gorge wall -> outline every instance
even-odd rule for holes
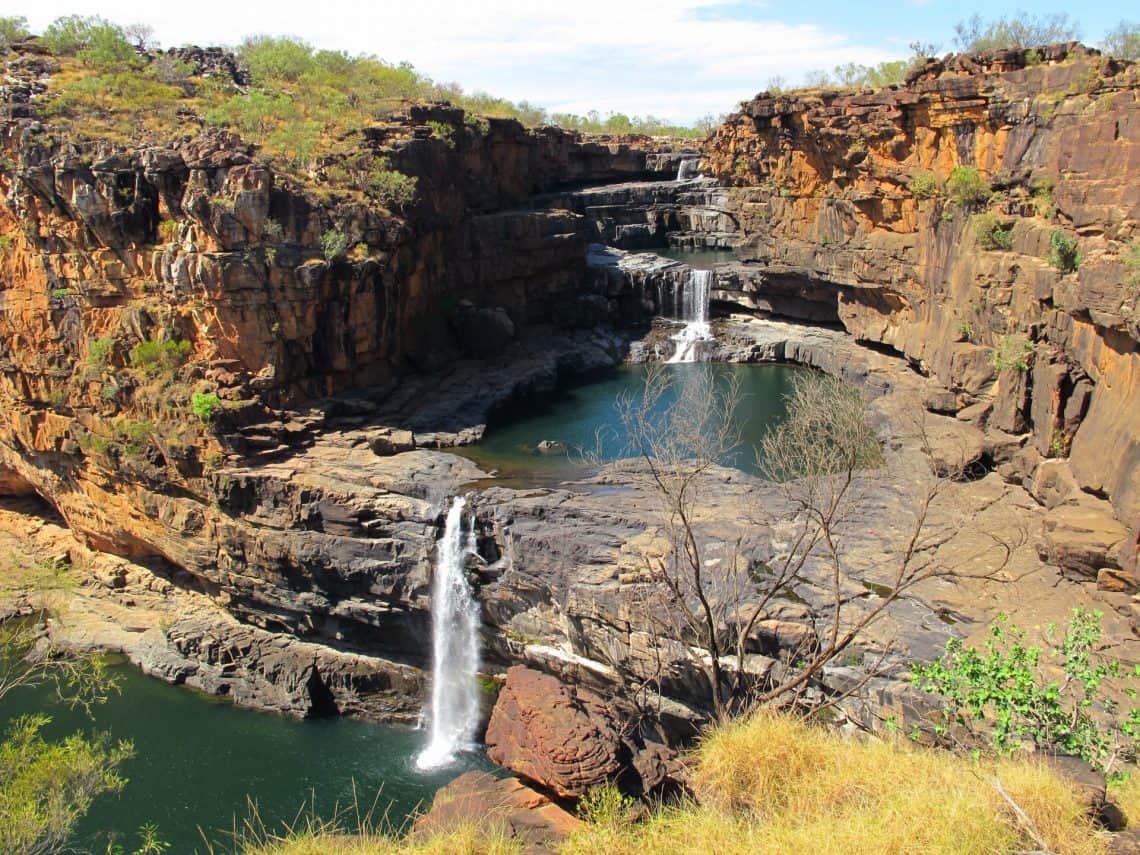
[[[728,119],[708,143],[704,167],[727,185],[723,204],[739,224],[738,256],[764,270],[750,290],[790,295],[841,322],[857,339],[896,350],[935,380],[927,402],[936,411],[965,412],[1005,433],[1032,432],[1033,440],[1015,462],[1028,482],[1046,458],[1068,458],[1077,485],[1089,493],[1110,498],[1117,514],[1135,532],[1140,525],[1140,280],[1135,261],[1140,231],[1140,120],[1139,69],[1073,45],[1057,45],[1037,51],[1006,51],[933,60],[911,74],[906,84],[874,92],[819,92],[756,96]],[[956,199],[951,177],[956,167],[974,167],[994,195],[965,203]],[[1076,242],[1081,259],[1075,272],[1049,263],[1052,236],[1055,231]],[[1001,246],[983,239],[994,226],[1003,231]],[[777,309],[795,315],[795,301],[785,299]],[[1125,559],[1135,562],[1135,540]]]

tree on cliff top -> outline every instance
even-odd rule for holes
[[[693,645],[700,651],[692,663],[707,675],[713,712],[719,719],[761,704],[803,704],[810,689],[818,688],[823,668],[845,653],[899,600],[927,580],[950,577],[992,578],[1009,558],[1009,545],[995,538],[978,552],[949,563],[936,554],[944,532],[934,532],[929,513],[948,479],[938,477],[929,452],[930,471],[908,505],[912,518],[901,526],[900,550],[880,561],[872,582],[852,576],[850,543],[864,526],[883,458],[860,391],[833,377],[806,370],[796,378],[785,421],[767,434],[758,453],[763,470],[777,485],[783,501],[770,508],[754,508],[769,533],[766,560],[757,560],[757,544],[746,545],[747,533],[730,545],[710,539],[707,489],[716,465],[739,444],[736,416],[738,389],[718,390],[708,370],[681,379],[658,366],[649,370],[642,395],[623,397],[617,405],[624,432],[648,473],[669,547],[663,555],[646,555],[641,595],[654,636]],[[780,644],[779,663],[759,674],[752,669],[755,635],[780,632],[795,631]],[[779,617],[799,584],[811,588],[817,606],[809,622],[789,627]],[[817,697],[811,704],[833,705],[859,686],[839,696]],[[890,651],[884,649],[868,671],[873,676]],[[676,395],[676,402],[666,409],[661,403]],[[714,544],[722,554],[711,557]]]
[[[954,43],[963,51],[970,52],[1015,48],[1029,48],[1048,44],[1079,40],[1081,32],[1080,26],[1065,13],[1033,15],[1020,11],[1008,17],[1002,17],[987,21],[977,13],[955,25]]]

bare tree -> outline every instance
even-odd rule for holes
[[[996,538],[980,553],[948,563],[936,554],[948,535],[930,522],[930,509],[949,480],[938,477],[933,465],[919,495],[913,496],[896,553],[881,567],[871,592],[861,586],[852,592],[849,547],[884,463],[878,440],[866,417],[866,404],[858,390],[833,377],[812,372],[799,373],[789,400],[787,419],[765,437],[758,451],[761,465],[781,497],[767,521],[773,547],[762,565],[755,559],[755,532],[742,532],[729,541],[709,537],[705,493],[715,466],[740,445],[736,414],[740,394],[734,383],[718,386],[709,368],[675,375],[655,366],[648,371],[643,394],[623,396],[618,405],[622,426],[648,474],[669,546],[666,555],[645,555],[647,617],[662,633],[700,648],[699,664],[708,676],[713,711],[718,717],[741,712],[755,704],[796,702],[818,679],[824,667],[845,651],[899,599],[927,580],[949,576],[993,577],[1009,557],[1009,546]],[[824,592],[810,631],[805,631],[777,667],[751,668],[749,650],[754,632],[779,615],[792,585],[803,583]]]

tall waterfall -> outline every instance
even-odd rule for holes
[[[711,270],[690,269],[686,278],[682,283],[678,283],[674,296],[674,306],[680,308],[681,318],[686,324],[682,331],[672,338],[677,344],[675,352],[666,362],[671,363],[684,363],[700,361],[699,343],[713,339],[709,322],[709,303],[713,274]]]
[[[696,166],[699,160],[690,158],[679,160],[676,181],[682,181],[694,177]]]
[[[476,677],[479,664],[478,634],[479,628],[479,608],[466,578],[464,567],[465,558],[475,550],[473,530],[464,530],[465,498],[456,496],[447,515],[443,537],[439,544],[438,560],[433,579],[431,609],[433,647],[432,686],[429,716],[429,741],[415,761],[420,770],[448,765],[456,753],[471,745],[479,716],[479,697]]]

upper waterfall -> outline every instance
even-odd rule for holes
[[[683,363],[700,361],[700,350],[699,343],[713,340],[709,320],[709,305],[713,274],[711,270],[690,269],[684,281],[677,284],[674,296],[675,311],[679,307],[681,319],[686,321],[685,328],[672,339],[678,343],[675,352],[666,362],[671,363]]]

